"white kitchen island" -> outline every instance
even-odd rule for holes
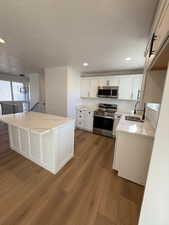
[[[31,160],[40,166],[55,174],[74,156],[74,137],[75,121],[72,119],[45,114],[41,113],[31,112],[24,113],[20,113],[0,116],[0,120],[8,125],[9,138],[10,144],[10,148],[15,151],[22,155]]]

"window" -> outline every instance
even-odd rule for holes
[[[17,101],[24,101],[26,100],[26,96],[24,84],[19,82],[12,82],[13,96],[14,99],[12,100]]]
[[[159,111],[160,107],[160,104],[151,103],[147,103],[147,107],[148,107],[156,111]]]
[[[28,98],[28,88],[25,87],[24,83],[11,81],[0,80],[0,101],[26,101]]]
[[[11,86],[11,82],[9,81],[0,80],[0,101],[12,101]]]

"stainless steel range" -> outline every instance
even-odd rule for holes
[[[117,105],[115,104],[99,104],[98,107],[98,111],[97,109],[94,113],[93,133],[100,134],[106,136],[112,137],[113,128],[114,120],[114,115],[117,110]]]

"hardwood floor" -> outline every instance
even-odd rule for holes
[[[114,141],[111,139],[86,132],[77,130],[76,135],[75,152],[75,156],[57,175],[53,175],[20,155],[9,149],[8,142],[7,127],[1,124],[0,127],[0,225],[136,225],[138,219],[143,193],[143,187],[120,178],[116,174],[112,172],[112,165]],[[45,150],[50,152],[50,149]]]

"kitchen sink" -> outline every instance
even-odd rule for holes
[[[133,116],[125,116],[125,120],[137,122],[145,122],[139,118],[141,117]]]

